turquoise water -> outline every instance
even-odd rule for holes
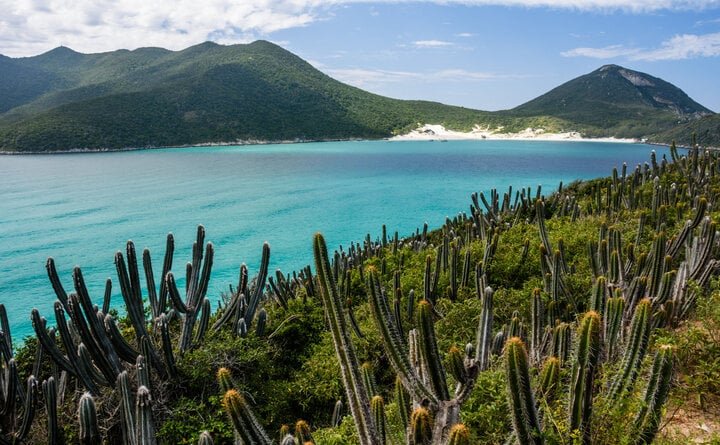
[[[46,257],[53,256],[67,289],[71,286],[71,268],[80,264],[94,299],[101,303],[105,278],[113,278],[114,304],[121,304],[113,260],[115,251],[124,249],[126,240],[133,239],[139,249],[149,247],[159,270],[167,232],[174,232],[176,243],[175,268],[182,276],[198,224],[203,224],[216,249],[210,296],[214,299],[236,279],[240,263],[247,262],[251,274],[256,273],[264,240],[271,245],[271,269],[290,271],[311,263],[311,235],[323,231],[330,246],[347,245],[369,233],[377,237],[383,224],[405,236],[427,221],[431,227],[439,227],[446,217],[468,210],[471,192],[500,188],[543,185],[547,191],[576,179],[610,175],[612,167],[628,162],[629,167],[648,160],[651,147],[644,145],[589,142],[485,141],[411,142],[372,141],[231,147],[190,148],[108,153],[0,157],[0,300],[8,309],[13,336],[16,341],[33,331],[28,317],[33,306],[50,320],[55,297],[44,270]]]

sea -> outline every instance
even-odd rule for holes
[[[345,248],[369,234],[376,239],[384,223],[390,236],[397,230],[402,238],[428,223],[430,229],[440,227],[446,218],[468,211],[472,192],[542,185],[545,195],[572,181],[610,175],[613,167],[633,166],[649,161],[651,150],[657,150],[658,159],[667,154],[667,148],[640,144],[585,141],[450,140],[446,141],[364,141],[158,149],[117,152],[0,156],[0,301],[7,310],[14,343],[33,333],[29,314],[34,307],[53,324],[53,303],[56,298],[45,271],[46,258],[53,257],[66,290],[72,290],[72,267],[80,266],[94,301],[101,305],[106,278],[113,279],[113,307],[124,312],[114,264],[114,253],[125,250],[126,241],[133,240],[139,252],[149,247],[157,275],[161,268],[166,236],[170,231],[175,237],[174,275],[182,277],[200,223],[216,249],[208,295],[214,306],[221,293],[237,282],[240,264],[246,263],[252,277],[258,270],[263,242],[270,243],[270,273],[278,269],[287,273],[312,263],[312,235],[322,231],[330,249]]]

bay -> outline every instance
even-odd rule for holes
[[[546,194],[556,189],[559,183],[610,175],[612,168],[627,163],[630,168],[647,161],[653,148],[662,156],[667,149],[638,144],[596,142],[486,141],[366,141],[164,149],[107,153],[0,156],[0,300],[7,309],[15,342],[32,333],[29,315],[34,306],[51,322],[55,296],[45,273],[46,258],[53,256],[66,289],[71,289],[73,266],[80,265],[93,298],[100,305],[106,277],[113,278],[113,307],[122,307],[114,266],[114,252],[124,250],[126,241],[132,238],[139,250],[148,246],[159,270],[168,231],[175,235],[176,252],[174,266],[177,275],[183,275],[198,224],[203,224],[216,250],[209,295],[214,305],[221,292],[237,281],[239,265],[247,262],[251,276],[257,272],[263,241],[271,243],[271,272],[280,267],[286,273],[312,263],[312,234],[322,231],[331,248],[362,240],[366,233],[379,237],[382,224],[404,237],[427,222],[431,228],[439,227],[446,217],[468,210],[471,193],[496,187],[502,189],[542,185]]]

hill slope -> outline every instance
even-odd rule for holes
[[[661,131],[680,123],[692,121],[713,112],[693,100],[677,87],[661,79],[615,65],[605,65],[597,70],[572,80],[506,113],[512,116],[525,116],[548,115],[572,121],[578,125],[577,130],[590,135],[607,135],[629,137],[641,137]]]
[[[51,73],[62,80],[60,87],[15,100],[0,99],[0,106],[10,110],[0,117],[0,150],[41,151],[74,148],[108,148],[156,146],[244,140],[274,140],[384,137],[397,130],[409,129],[429,119],[451,125],[464,125],[467,129],[485,113],[423,101],[401,101],[378,96],[335,81],[295,55],[269,42],[259,41],[246,45],[222,46],[207,42],[176,53],[154,48],[85,55],[62,47],[37,57],[11,60],[26,68]]]
[[[668,141],[675,141],[679,144],[685,146],[691,146],[693,133],[696,137],[696,142],[702,146],[720,147],[720,114],[714,114],[678,126],[653,136],[649,140],[653,142],[665,143]]]
[[[336,81],[293,54],[270,42],[258,41],[250,44],[224,46],[208,42],[177,52],[153,47],[85,55],[62,46],[39,56],[11,59],[0,55],[0,151],[59,151],[80,148],[90,149],[180,145],[216,142],[344,139],[385,137],[430,123],[467,131],[477,125],[514,132],[530,127],[554,131],[579,131],[590,136],[643,137],[664,131],[711,113],[671,84],[645,74],[610,65],[569,82],[513,110],[492,113],[423,101],[405,101],[379,96]]]

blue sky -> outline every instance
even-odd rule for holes
[[[15,57],[37,54],[62,44],[84,53],[153,45],[177,50],[210,39],[224,44],[248,42],[258,38],[271,40],[306,59],[321,70],[338,79],[379,94],[406,99],[425,99],[487,110],[510,108],[533,98],[562,83],[611,62],[660,77],[679,86],[701,104],[720,112],[720,0],[522,0],[408,1],[316,0],[247,0],[243,2],[174,0],[143,1],[137,0],[78,0],[70,3],[39,0],[0,0],[0,53]]]

